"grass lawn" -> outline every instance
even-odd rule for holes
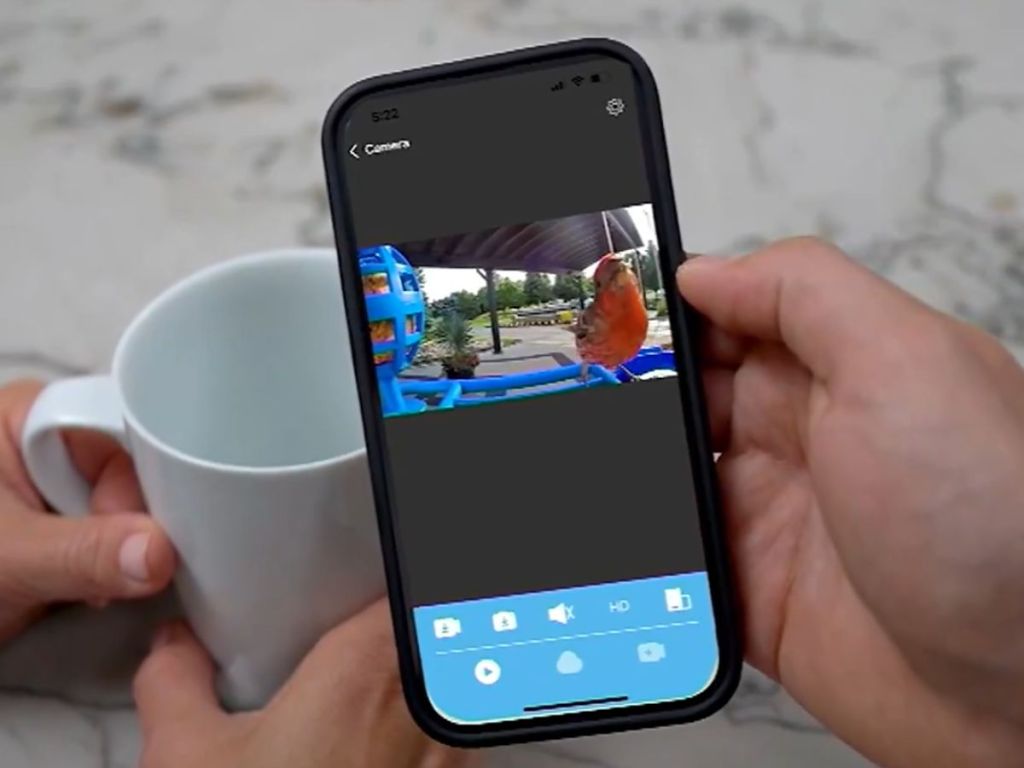
[[[477,328],[490,328],[490,315],[488,311],[475,317],[469,321],[469,326]],[[499,325],[511,325],[512,312],[506,310],[498,312],[498,317]]]

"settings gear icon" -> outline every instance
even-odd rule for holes
[[[606,106],[606,110],[608,114],[614,117],[617,117],[623,113],[625,109],[625,102],[620,98],[612,98],[607,101]]]

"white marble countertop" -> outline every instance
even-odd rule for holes
[[[857,3],[780,0],[594,3],[586,0],[385,0],[252,3],[235,0],[121,0],[100,4],[35,0],[5,0],[0,17],[0,382],[23,373],[51,376],[106,368],[120,329],[161,288],[201,266],[253,249],[330,242],[319,146],[320,120],[334,95],[359,76],[577,35],[611,35],[636,46],[649,61],[660,83],[685,243],[694,251],[741,250],[782,235],[813,232],[827,237],[936,306],[982,324],[1024,357],[1024,15],[1018,0],[863,0]],[[866,764],[819,729],[776,688],[751,673],[728,710],[695,726],[494,751],[495,766],[861,766]],[[131,766],[138,756],[136,718],[118,690],[82,692],[58,673],[70,649],[66,635],[47,652],[55,675],[26,694],[18,646],[0,657],[0,762],[4,768]],[[69,616],[78,633],[120,617],[111,615]]]

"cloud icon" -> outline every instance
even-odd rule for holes
[[[578,655],[571,651],[564,651],[559,657],[556,664],[557,671],[561,674],[575,674],[581,671],[583,667],[583,661]]]

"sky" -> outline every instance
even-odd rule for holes
[[[485,282],[474,269],[442,268],[425,268],[425,293],[428,301],[435,301],[462,290],[474,292],[485,286]],[[635,225],[643,243],[657,240],[653,227],[653,219],[649,217],[650,203],[626,208]],[[519,271],[496,271],[496,275],[517,280],[523,280],[526,273]],[[584,271],[587,276],[591,276],[596,267],[596,263]]]

